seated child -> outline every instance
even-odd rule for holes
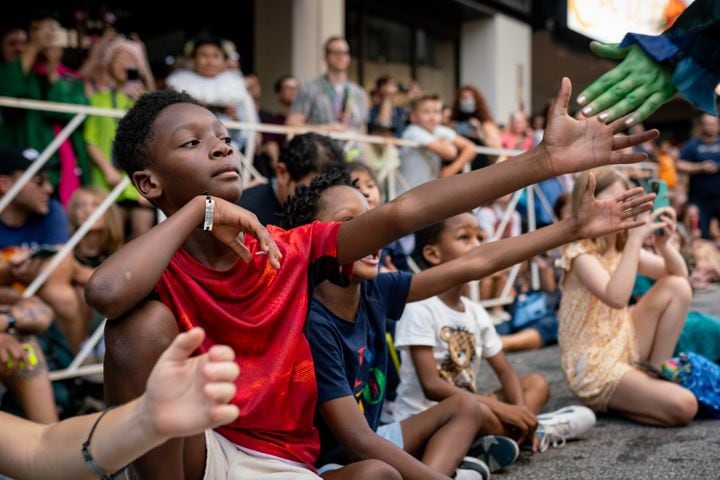
[[[560,295],[555,276],[555,270],[552,264],[553,260],[552,252],[541,254],[530,261],[522,264],[515,285],[517,293],[514,301],[510,308],[511,314],[511,319],[496,325],[495,329],[500,336],[504,351],[519,351],[540,348],[557,342],[558,322],[556,311],[559,301]],[[540,287],[537,291],[532,288],[531,262],[535,262],[538,268]]]
[[[396,346],[401,352],[401,378],[395,412],[396,419],[402,420],[426,410],[444,399],[463,391],[472,392],[479,403],[486,407],[483,432],[510,436],[520,441],[533,442],[533,449],[544,450],[559,434],[554,426],[560,423],[559,415],[536,417],[549,398],[549,388],[545,379],[538,373],[520,377],[510,365],[502,349],[502,344],[486,311],[479,305],[462,296],[464,283],[457,283],[429,299],[409,305],[397,327]],[[416,247],[425,267],[446,268],[469,255],[474,249],[480,251],[480,228],[473,214],[464,213],[416,232]],[[595,421],[593,413],[583,407],[574,407],[573,412],[563,414],[563,421],[569,421],[572,428],[563,428],[562,436],[566,438],[578,436],[591,427]],[[481,358],[487,359],[501,383],[501,389],[490,395],[481,395],[478,390],[477,381]],[[532,234],[523,235],[528,243],[533,243]],[[538,231],[554,229],[552,225]],[[509,243],[520,238],[498,242]],[[488,243],[486,248],[496,244]]]
[[[388,347],[385,342],[386,319],[398,320],[408,297],[422,296],[429,283],[422,274],[416,277],[404,272],[378,274],[379,252],[354,263],[352,280],[346,288],[325,282],[316,286],[308,317],[307,335],[313,355],[318,385],[318,422],[321,441],[321,452],[317,463],[320,472],[331,471],[353,458],[377,458],[396,468],[404,478],[434,478],[432,470],[450,476],[457,471],[457,478],[488,478],[489,470],[485,463],[479,464],[474,458],[463,459],[482,425],[482,409],[466,395],[458,395],[404,422],[379,426],[387,382]],[[317,220],[325,222],[348,221],[370,210],[368,201],[344,170],[327,172],[313,180],[308,188],[298,188],[296,196],[289,199],[285,209],[286,228],[295,228]],[[518,446],[510,439],[497,437],[486,444],[498,445],[493,451],[493,464],[500,469],[516,460]]]
[[[689,424],[697,413],[698,403],[692,392],[680,385],[648,376],[638,363],[648,363],[655,368],[660,368],[663,362],[672,356],[685,320],[692,296],[686,263],[669,240],[676,226],[674,209],[668,207],[657,209],[641,219],[645,223],[639,227],[574,243],[567,246],[558,264],[564,271],[561,302],[558,316],[562,369],[571,391],[586,405],[598,411],[609,411],[641,423],[659,426],[683,426]],[[600,199],[620,194],[632,185],[626,176],[616,168],[597,169],[591,182],[588,172],[579,176],[573,191],[573,212],[577,211],[578,193],[591,188]],[[632,309],[628,307],[637,272],[657,281]],[[655,247],[657,255],[642,248],[648,239]]]
[[[129,174],[141,194],[164,211],[168,219],[121,248],[96,270],[85,292],[90,305],[111,319],[106,329],[105,392],[111,404],[126,401],[142,393],[150,367],[179,331],[195,325],[205,326],[208,335],[199,352],[220,341],[234,347],[243,374],[236,381],[238,392],[232,402],[240,408],[238,420],[205,435],[167,442],[136,462],[142,476],[150,478],[200,478],[204,469],[230,475],[226,454],[233,460],[232,474],[251,478],[276,472],[284,478],[318,478],[312,470],[321,446],[312,422],[317,396],[311,353],[303,333],[311,286],[329,278],[342,283],[351,272],[340,267],[377,252],[384,245],[423,226],[472,208],[526,185],[554,175],[611,163],[625,163],[642,160],[644,155],[612,153],[617,149],[656,137],[656,130],[618,140],[612,138],[623,122],[607,126],[595,121],[576,121],[566,116],[571,84],[565,79],[553,108],[542,146],[479,172],[457,175],[420,187],[347,223],[315,223],[290,231],[269,227],[270,236],[251,214],[234,204],[242,193],[239,155],[231,144],[226,127],[188,95],[172,91],[153,92],[142,97],[119,123],[113,158]],[[625,220],[645,208],[648,196],[633,197],[637,190],[615,201],[595,202],[604,214],[617,215],[611,223],[603,216],[585,225],[571,221],[562,228],[573,235],[592,235],[635,224]],[[370,461],[360,466],[382,471],[384,478],[397,478],[397,471],[379,461]],[[508,265],[491,257],[492,268]],[[490,248],[489,253],[501,259],[503,252]],[[523,253],[528,257],[541,251],[530,248]]]

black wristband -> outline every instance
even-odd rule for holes
[[[105,414],[106,414],[115,407],[113,406],[102,412],[95,421],[91,429],[87,439],[82,445],[82,454],[84,460],[95,475],[102,480],[110,480],[111,476],[102,469],[96,462],[90,453],[89,450],[90,443],[95,430],[98,424]]]

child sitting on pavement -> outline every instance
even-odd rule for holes
[[[549,388],[545,379],[538,373],[520,377],[511,366],[502,349],[502,343],[487,312],[479,305],[463,297],[464,282],[458,282],[432,298],[408,305],[402,319],[398,322],[395,345],[401,353],[400,383],[394,418],[401,420],[420,413],[446,398],[464,390],[473,393],[476,401],[484,407],[485,433],[509,436],[519,441],[531,443],[533,451],[546,449],[559,436],[557,424],[568,421],[573,427],[572,431],[563,428],[563,437],[574,437],[582,434],[595,423],[594,413],[583,407],[573,407],[572,411],[554,415],[537,416],[549,399]],[[416,247],[418,255],[428,272],[462,262],[473,252],[494,246],[511,250],[510,243],[532,244],[537,248],[533,233],[507,240],[480,245],[481,230],[475,217],[469,213],[464,213],[416,232]],[[487,360],[500,381],[502,388],[490,395],[483,395],[478,392],[477,378],[482,357]],[[548,249],[571,240],[555,225],[538,231],[555,232]],[[589,209],[593,202],[593,196],[587,193],[582,197],[583,209]],[[512,255],[518,260],[523,260],[516,250]],[[588,213],[583,213],[576,221],[582,221]]]

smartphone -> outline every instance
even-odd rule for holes
[[[34,348],[31,344],[24,343],[22,345],[23,349],[27,352],[28,361],[30,366],[34,367],[38,365],[38,358]],[[14,364],[15,359],[11,356],[6,363],[6,368],[12,368]],[[23,369],[27,368],[25,360],[21,358],[18,363],[18,368]]]
[[[56,254],[59,250],[55,246],[51,245],[44,244],[39,246],[33,250],[31,254],[31,258],[48,258]]]
[[[138,69],[127,69],[126,71],[127,81],[135,81],[140,80],[140,74]]]
[[[656,194],[656,197],[653,203],[652,212],[662,208],[670,206],[669,196],[668,195],[667,184],[665,181],[657,179],[650,179],[647,184],[647,192]],[[664,232],[661,230],[656,230],[655,233],[660,235]]]

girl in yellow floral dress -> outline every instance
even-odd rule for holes
[[[565,272],[562,286],[563,294],[559,314],[559,342],[562,358],[562,369],[573,393],[589,406],[599,411],[613,411],[638,422],[663,426],[675,426],[688,424],[697,413],[697,402],[690,391],[676,384],[652,378],[636,367],[637,362],[648,363],[657,368],[672,354],[682,328],[691,298],[687,268],[680,254],[667,240],[676,227],[675,212],[668,207],[653,211],[645,225],[623,232],[568,245],[558,263]],[[597,171],[595,194],[598,199],[611,198],[628,189],[629,182],[618,169],[606,168]],[[627,307],[637,273],[657,280],[651,290],[632,308]],[[588,173],[580,175],[573,192],[573,207],[576,208],[588,183]],[[654,242],[656,254],[642,248],[644,241]]]

